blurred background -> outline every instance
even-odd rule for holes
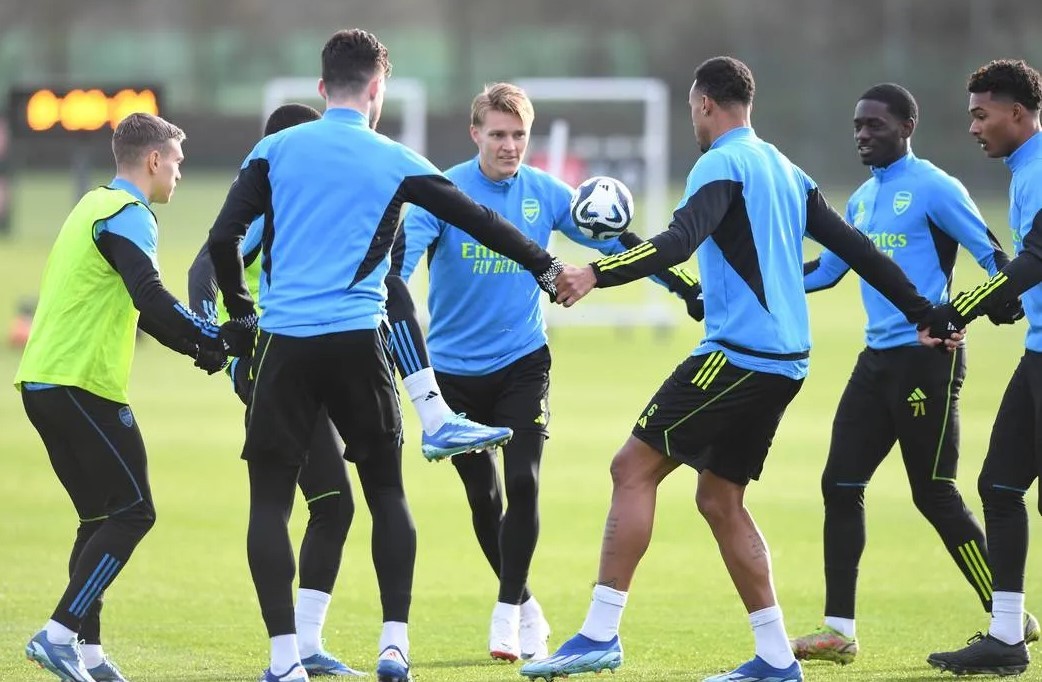
[[[449,166],[472,153],[465,129],[470,100],[484,82],[532,77],[654,77],[669,86],[670,175],[682,179],[695,153],[685,101],[695,64],[718,53],[735,55],[750,64],[759,83],[753,121],[761,135],[775,142],[824,185],[852,185],[864,177],[851,148],[849,119],[858,94],[877,81],[896,81],[908,87],[920,101],[922,120],[916,139],[918,150],[971,185],[1001,190],[1006,179],[1001,170],[985,162],[967,135],[965,80],[980,63],[998,57],[1019,57],[1042,63],[1042,3],[1025,0],[881,0],[867,4],[826,0],[700,0],[696,2],[605,0],[594,2],[532,0],[510,5],[479,0],[309,0],[300,3],[275,0],[33,0],[0,1],[0,94],[13,86],[143,83],[162,87],[164,113],[188,131],[191,166],[229,167],[239,162],[258,134],[264,87],[273,78],[293,76],[317,79],[319,50],[334,28],[361,26],[374,31],[389,48],[396,78],[419,79],[427,88],[428,155],[440,166]],[[588,109],[594,131],[635,134],[631,111]],[[63,162],[67,149],[29,146],[16,156],[18,169],[52,167]]]
[[[316,102],[320,49],[335,29],[362,26],[375,32],[389,49],[394,67],[381,130],[421,149],[443,169],[476,153],[467,131],[471,99],[487,81],[508,80],[530,83],[537,114],[529,160],[552,168],[572,183],[603,172],[624,179],[636,195],[638,233],[662,230],[697,154],[686,100],[695,65],[708,57],[729,53],[749,63],[757,79],[755,128],[817,179],[838,209],[868,174],[854,153],[851,117],[857,97],[875,82],[896,81],[914,92],[922,114],[913,149],[965,182],[995,234],[1009,247],[1007,168],[983,155],[968,134],[966,76],[994,57],[1021,57],[1042,68],[1042,3],[1037,0],[694,0],[519,0],[0,0],[0,324],[0,447],[6,470],[0,481],[0,544],[15,561],[0,562],[0,680],[31,679],[18,652],[49,610],[60,586],[74,517],[14,390],[1,388],[15,373],[50,244],[81,191],[112,177],[111,124],[133,109],[155,110],[187,131],[182,180],[172,203],[157,208],[163,281],[176,296],[186,296],[186,270],[201,246],[239,165],[260,134],[264,114],[280,101]],[[148,448],[160,521],[106,607],[120,664],[136,680],[254,680],[265,646],[242,550],[247,495],[240,461],[242,410],[221,376],[207,377],[147,339],[139,344],[131,394]],[[574,309],[550,309],[554,358],[553,429],[542,476],[543,535],[533,571],[533,588],[552,609],[556,644],[582,621],[609,493],[608,461],[647,399],[703,333],[676,301],[651,284],[599,291]],[[924,653],[960,643],[982,623],[980,607],[911,501],[899,456],[890,456],[869,489],[870,546],[862,567],[860,634],[868,644],[857,666],[814,668],[817,680],[929,679]],[[821,598],[821,468],[828,450],[831,416],[864,338],[857,277],[849,276],[833,290],[810,297],[814,350],[811,374],[779,430],[765,475],[749,499],[772,545],[778,585],[792,635],[819,622]],[[690,680],[694,671],[719,671],[749,645],[746,622],[707,531],[692,507],[693,477],[685,468],[661,487],[654,548],[641,568],[640,597],[627,613],[628,680]],[[517,680],[516,669],[480,664],[494,583],[473,542],[463,496],[451,466],[428,467],[418,453],[418,425],[407,406],[406,481],[421,540],[413,633],[425,682]],[[1024,322],[1010,330],[978,321],[971,332],[970,372],[962,397],[962,494],[979,511],[975,484],[999,399],[1023,348]],[[365,665],[379,624],[375,581],[368,563],[368,519],[360,500],[343,570],[345,585],[328,626],[331,649]],[[954,288],[974,287],[985,273],[963,253]],[[1038,614],[1039,544],[1031,547],[1029,605]],[[587,262],[597,254],[555,243],[551,248],[574,262]],[[298,538],[305,518],[301,503],[293,524]],[[1042,521],[1031,513],[1036,539]]]

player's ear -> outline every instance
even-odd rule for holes
[[[1018,102],[1013,102],[1011,109],[1012,117],[1014,122],[1019,123],[1025,112],[1024,106]]]
[[[479,143],[480,135],[480,131],[478,127],[472,124],[470,127],[470,135],[474,143],[477,144]]]
[[[326,86],[324,82],[324,79],[320,78],[318,82],[318,91],[323,100],[326,100],[328,96]]]
[[[148,171],[152,174],[158,173],[161,159],[161,152],[157,149],[151,149],[146,156],[146,164]]]
[[[715,102],[707,96],[703,94],[701,97],[701,112],[704,117],[710,115],[715,107]]]
[[[370,80],[367,93],[369,101],[374,101],[378,98],[383,77],[382,74],[378,74]]]

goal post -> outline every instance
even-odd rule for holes
[[[666,228],[670,212],[668,206],[669,180],[669,89],[662,80],[649,78],[523,78],[514,82],[524,90],[535,105],[538,119],[551,121],[546,141],[547,170],[559,176],[571,143],[576,141],[583,122],[580,117],[554,114],[554,108],[612,103],[641,106],[641,130],[630,134],[635,140],[635,155],[641,166],[640,186],[634,193],[640,197],[633,231],[646,237]],[[550,325],[629,326],[664,326],[676,324],[680,317],[677,312],[683,307],[659,285],[647,281],[640,286],[639,296],[615,296],[615,292],[601,292],[570,311],[551,306],[546,312]],[[576,256],[591,261],[595,256],[584,250]],[[555,238],[554,249],[561,250],[565,240]]]
[[[420,79],[396,77],[388,80],[385,99],[398,104],[400,108],[400,132],[394,137],[420,154],[426,155],[427,137],[427,87]],[[269,115],[280,106],[288,102],[304,102],[320,100],[317,79],[305,77],[283,77],[268,81],[264,86],[261,119],[262,129]]]

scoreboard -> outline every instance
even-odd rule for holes
[[[111,134],[121,120],[131,113],[147,113],[161,115],[161,89],[154,85],[86,86],[74,87],[15,87],[10,91],[9,105],[10,127],[13,136],[21,139],[60,138],[72,139],[85,136]]]

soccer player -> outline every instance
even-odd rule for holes
[[[934,528],[986,611],[991,610],[991,577],[983,529],[964,503],[955,482],[958,459],[959,416],[957,399],[966,374],[964,347],[945,355],[919,344],[915,326],[875,290],[862,281],[861,292],[867,315],[866,348],[859,356],[834,418],[831,444],[821,483],[824,502],[825,625],[791,643],[797,658],[828,660],[847,665],[859,652],[855,629],[855,599],[859,563],[866,544],[864,493],[873,474],[894,445],[899,442],[914,504]],[[849,199],[845,217],[902,267],[917,288],[935,303],[946,303],[959,244],[992,276],[1009,262],[963,186],[954,178],[912,152],[911,139],[918,121],[918,105],[910,92],[897,84],[885,83],[870,87],[857,101],[854,113],[854,143],[863,164],[870,167],[872,175]],[[848,266],[832,252],[824,251],[818,259],[804,265],[807,292],[831,288],[848,272]],[[1037,621],[1025,619],[1030,632],[1038,636]],[[1017,309],[1014,316],[992,321],[1011,323],[1023,313]]]
[[[522,666],[522,674],[535,679],[617,668],[622,662],[619,625],[635,570],[650,542],[658,484],[683,463],[699,471],[696,504],[712,529],[726,567],[748,612],[756,643],[756,656],[733,671],[708,678],[712,680],[795,682],[804,678],[792,653],[774,592],[768,547],[743,502],[748,482],[759,477],[778,423],[807,373],[810,344],[806,299],[803,291],[802,244],[805,233],[832,250],[914,322],[931,319],[932,305],[916,291],[898,266],[830,208],[811,179],[751,129],[750,114],[755,86],[748,66],[731,57],[715,57],[697,67],[689,99],[695,135],[703,154],[690,172],[685,193],[668,229],[633,249],[580,268],[568,267],[558,280],[558,301],[569,307],[592,289],[623,284],[697,255],[705,303],[705,338],[668,378],[638,418],[632,434],[612,461],[613,495],[602,544],[600,572],[583,628],[550,658]]]
[[[119,123],[111,138],[117,173],[111,182],[84,195],[67,218],[51,250],[43,276],[38,307],[15,381],[28,417],[44,442],[52,467],[72,501],[80,520],[69,563],[69,582],[47,625],[28,642],[26,656],[67,682],[124,682],[121,673],[105,654],[99,637],[102,595],[128,562],[134,549],[156,521],[148,477],[145,447],[127,395],[138,325],[168,347],[195,358],[196,365],[213,373],[224,366],[226,332],[194,315],[165,289],[159,277],[157,250],[158,226],[150,205],[169,202],[180,177],[184,131],[159,117],[134,113]]]
[[[324,650],[322,632],[354,510],[353,497],[344,460],[346,448],[324,412],[317,422],[307,462],[302,467],[298,485],[308,506],[310,517],[300,550],[300,584],[295,605],[295,624],[302,664],[309,674],[330,674],[346,676],[359,674]],[[411,394],[422,386],[412,400],[424,424],[425,447],[435,443],[455,454],[465,450],[478,450],[499,445],[513,434],[510,429],[477,424],[448,410],[428,364],[427,377],[408,373],[404,368],[414,357],[426,357],[425,340],[418,330],[416,337],[410,337],[406,353],[394,345],[396,363]],[[188,282],[191,308],[199,314],[210,318],[222,312],[217,300],[218,292],[208,248],[205,243],[189,270]],[[258,218],[251,225],[240,246],[252,296],[257,301],[261,274],[261,241],[265,218]],[[301,104],[286,104],[276,109],[267,120],[264,135],[271,135],[291,126],[320,119],[322,115],[312,107]],[[400,278],[388,276],[388,307],[402,298],[408,299],[397,307],[408,309],[410,315],[398,323],[420,330],[410,295]],[[247,403],[251,383],[249,372],[250,357],[233,359],[229,370],[236,393]],[[380,497],[367,496],[374,514],[383,514]]]
[[[247,460],[251,493],[247,552],[264,620],[271,640],[271,662],[263,677],[268,682],[307,680],[296,643],[292,589],[294,561],[287,525],[297,482],[322,407],[355,456],[364,491],[398,512],[374,519],[372,551],[385,614],[376,672],[380,682],[400,682],[410,678],[407,629],[415,555],[415,533],[401,481],[401,418],[383,324],[390,250],[403,202],[421,206],[464,226],[496,250],[523,264],[550,294],[562,265],[500,216],[468,199],[425,158],[375,132],[390,69],[387,50],[369,31],[354,29],[336,32],[323,47],[319,90],[328,103],[322,119],[289,128],[260,141],[245,161],[210,232],[209,245],[217,282],[231,320],[251,320],[255,310],[244,279],[239,243],[254,219],[264,215],[260,298],[264,304],[251,371],[254,381],[248,409],[243,457]]]
[[[429,262],[430,352],[437,379],[451,407],[481,421],[511,426],[515,437],[503,448],[503,477],[507,503],[505,511],[495,452],[487,451],[452,459],[467,494],[478,543],[499,580],[498,599],[490,619],[489,652],[493,658],[511,661],[546,656],[549,627],[539,604],[526,586],[539,530],[538,501],[539,470],[550,417],[548,401],[551,360],[537,286],[515,262],[479,244],[449,221],[422,210],[409,210],[395,252],[404,255],[402,277],[408,280],[422,256]],[[569,216],[572,191],[565,183],[523,162],[534,117],[533,105],[522,89],[506,82],[486,86],[473,100],[470,134],[478,150],[477,157],[446,170],[446,175],[475,200],[505,215],[544,247],[555,229],[576,242],[611,254],[626,250],[617,239],[599,242],[582,235]],[[694,300],[699,292],[690,273],[668,272],[662,274]]]
[[[1009,220],[1017,256],[996,275],[977,288],[959,295],[941,309],[945,316],[928,331],[935,336],[942,336],[952,329],[960,329],[979,316],[1017,307],[1020,296],[1029,322],[1025,352],[1006,389],[993,426],[989,447],[977,484],[982,499],[993,586],[991,623],[987,634],[978,633],[963,650],[931,654],[927,659],[932,666],[959,674],[1019,674],[1026,670],[1030,661],[1024,630],[1024,589],[1029,527],[1024,495],[1042,472],[1042,445],[1036,435],[1042,427],[1042,287],[1038,286],[1042,279],[1042,128],[1039,111],[1042,104],[1042,80],[1038,71],[1022,60],[995,60],[972,73],[968,81],[970,125],[969,130],[989,158],[1003,158],[1011,173]]]

